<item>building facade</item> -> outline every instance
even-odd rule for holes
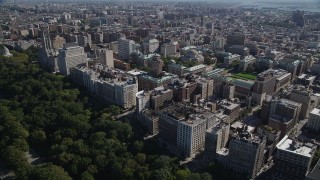
[[[87,66],[87,56],[85,52],[84,53],[84,48],[73,44],[69,44],[64,46],[64,48],[60,49],[59,50],[58,61],[58,65],[60,73],[67,76],[68,75],[70,74],[70,68],[77,67],[75,66],[83,65]]]

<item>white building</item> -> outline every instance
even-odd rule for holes
[[[224,66],[227,67],[233,63],[233,62],[240,61],[240,58],[241,56],[237,54],[232,54],[230,52],[228,56],[224,57]]]
[[[134,79],[123,82],[119,82],[114,84],[115,92],[115,104],[127,109],[134,107],[136,104],[136,98],[135,96],[138,91],[138,84]]]
[[[84,48],[74,44],[66,44],[63,49],[59,49],[58,62],[58,67],[61,74],[65,75],[69,75],[70,73],[69,69],[80,65],[87,65],[87,55],[84,51]]]
[[[242,71],[246,71],[246,69],[247,69],[249,65],[253,65],[256,61],[256,58],[254,56],[250,55],[251,56],[246,56],[245,58],[240,60],[239,66],[239,70]]]
[[[226,44],[226,39],[223,37],[217,37],[214,42],[213,44],[213,48],[216,49],[224,49],[224,47]]]
[[[170,43],[168,44],[163,44],[160,49],[161,49],[160,54],[164,56],[170,56],[175,54],[177,50],[177,45],[174,43]]]
[[[139,114],[142,110],[149,108],[150,106],[150,93],[146,91],[142,90],[144,91],[139,91],[136,95],[136,110]]]
[[[159,41],[156,39],[150,39],[146,40],[145,42],[143,42],[142,46],[143,50],[143,54],[156,53],[158,51],[159,47]]]
[[[191,118],[185,121],[179,121],[178,123],[177,144],[178,149],[183,157],[191,157],[204,148],[205,139],[206,125],[206,120],[196,116],[196,115],[191,116]]]
[[[273,179],[305,179],[305,176],[309,170],[311,162],[315,152],[316,148],[316,146],[312,144],[308,143],[307,144],[299,142],[295,140],[290,139],[286,135],[277,145],[277,149],[275,161],[275,167],[276,171],[273,175]]]
[[[138,84],[135,78],[125,74],[125,72],[119,70],[109,69],[102,65],[97,65],[92,69],[85,67],[80,67],[72,68],[70,73],[70,77],[77,83],[87,88],[89,92],[90,92],[101,98],[108,103],[117,105],[122,107],[126,109],[130,109],[136,105],[136,95],[138,92]],[[111,78],[104,78],[106,77],[110,77],[113,75],[115,76]]]
[[[124,37],[123,37],[119,39],[118,40],[118,54],[121,60],[128,60],[130,57],[131,53],[139,51],[138,50],[139,45],[137,45],[133,40],[129,40]]]
[[[101,49],[100,52],[100,60],[101,64],[102,64],[108,67],[109,68],[114,68],[114,64],[113,51],[111,50],[105,49]]]
[[[314,131],[318,132],[320,129],[320,109],[314,108],[309,114],[309,119],[307,125],[308,128]]]

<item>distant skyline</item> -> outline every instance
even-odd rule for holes
[[[247,5],[251,5],[250,3],[252,3],[252,5],[258,4],[265,4],[269,6],[271,6],[275,4],[278,4],[289,3],[285,5],[310,5],[320,5],[320,0],[195,0],[145,0],[66,0],[17,0],[0,0],[0,4],[2,2],[10,1],[19,2],[44,2],[42,3],[49,2],[88,2],[86,3],[94,2],[133,2],[137,1],[137,2],[141,1],[156,2],[190,2],[194,3],[198,2],[219,3],[233,3],[237,5],[243,4]]]

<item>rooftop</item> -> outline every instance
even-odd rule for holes
[[[277,148],[284,151],[290,152],[296,154],[302,155],[311,158],[315,150],[315,148],[314,147],[310,147],[300,142],[294,141],[296,140],[289,139],[287,135],[277,144]]]
[[[193,71],[207,67],[206,65],[202,64],[198,65],[185,69],[187,70],[185,71]]]
[[[142,75],[143,78],[148,79],[151,81],[158,83],[160,83],[171,79],[175,77],[175,76],[174,74],[166,73],[165,72],[164,76],[157,78],[151,76],[146,74]]]
[[[230,125],[227,123],[222,122],[224,121],[216,121],[214,125],[210,128],[205,131],[208,133],[214,134],[216,133],[222,129],[224,127],[226,127]]]
[[[311,80],[316,78],[316,76],[314,76],[306,74],[303,74],[299,76],[298,79],[300,79]]]
[[[320,109],[314,108],[310,113],[310,114],[314,114],[315,115],[320,116]]]
[[[196,126],[204,122],[206,120],[197,115],[190,115],[189,118],[184,120],[185,121],[180,121],[180,123],[181,123],[188,126]]]

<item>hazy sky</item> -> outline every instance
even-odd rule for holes
[[[320,4],[320,0],[208,0],[206,1],[216,2],[214,1],[219,2],[231,2],[229,1],[234,2],[301,2],[299,3],[306,2],[319,2]]]

